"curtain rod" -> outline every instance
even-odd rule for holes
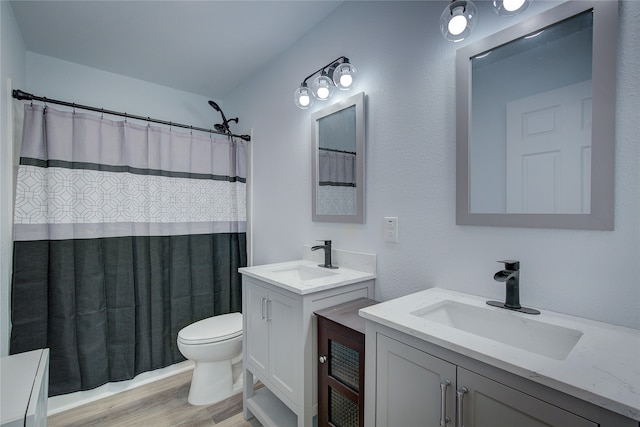
[[[194,130],[211,133],[236,137],[249,142],[252,138],[248,135],[238,135],[230,133],[220,132],[216,130],[198,127],[146,117],[99,108],[72,103],[33,95],[20,90],[14,89],[12,93],[13,98],[20,100],[25,100],[38,101],[66,106],[86,110],[97,112],[139,120]]]
[[[318,150],[325,151],[341,153],[350,154],[356,155],[356,152],[336,149],[327,148],[319,147]]]

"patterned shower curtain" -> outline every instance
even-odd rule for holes
[[[25,105],[23,137],[16,189],[10,350],[12,354],[46,347],[50,348],[50,396],[94,388],[108,382],[130,379],[140,373],[174,364],[184,359],[177,348],[176,339],[179,329],[202,318],[241,310],[241,281],[238,268],[246,265],[246,144],[223,136],[205,136],[124,121],[113,121],[97,115],[60,111],[37,105]]]
[[[318,169],[319,180],[317,192],[317,212],[326,215],[357,215],[356,161],[356,153],[332,149],[319,148]]]

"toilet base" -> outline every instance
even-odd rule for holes
[[[192,405],[196,406],[201,405],[210,405],[226,399],[240,391],[242,382],[234,379],[231,359],[217,362],[196,362],[193,372],[188,398],[188,402]],[[235,384],[240,383],[239,387]]]

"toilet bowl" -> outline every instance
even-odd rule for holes
[[[189,325],[179,331],[177,339],[178,348],[184,357],[195,362],[188,399],[189,403],[193,405],[208,405],[225,399],[241,389],[241,378],[233,378],[240,375],[234,375],[234,366],[241,362],[242,338],[242,313],[230,313],[204,319]]]

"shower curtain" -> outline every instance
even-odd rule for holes
[[[17,181],[14,222],[14,262],[12,292],[12,323],[10,349],[12,354],[46,347],[50,348],[50,396],[94,388],[105,383],[130,379],[140,373],[171,365],[184,359],[177,348],[176,337],[182,327],[209,316],[241,310],[241,279],[237,269],[246,265],[246,143],[221,136],[205,136],[125,121],[112,121],[99,115],[60,111],[37,105],[25,105],[23,137]]]
[[[356,153],[331,149],[325,149],[319,147],[318,171],[319,179],[317,191],[317,213],[327,215],[354,215],[357,213],[356,174]]]

